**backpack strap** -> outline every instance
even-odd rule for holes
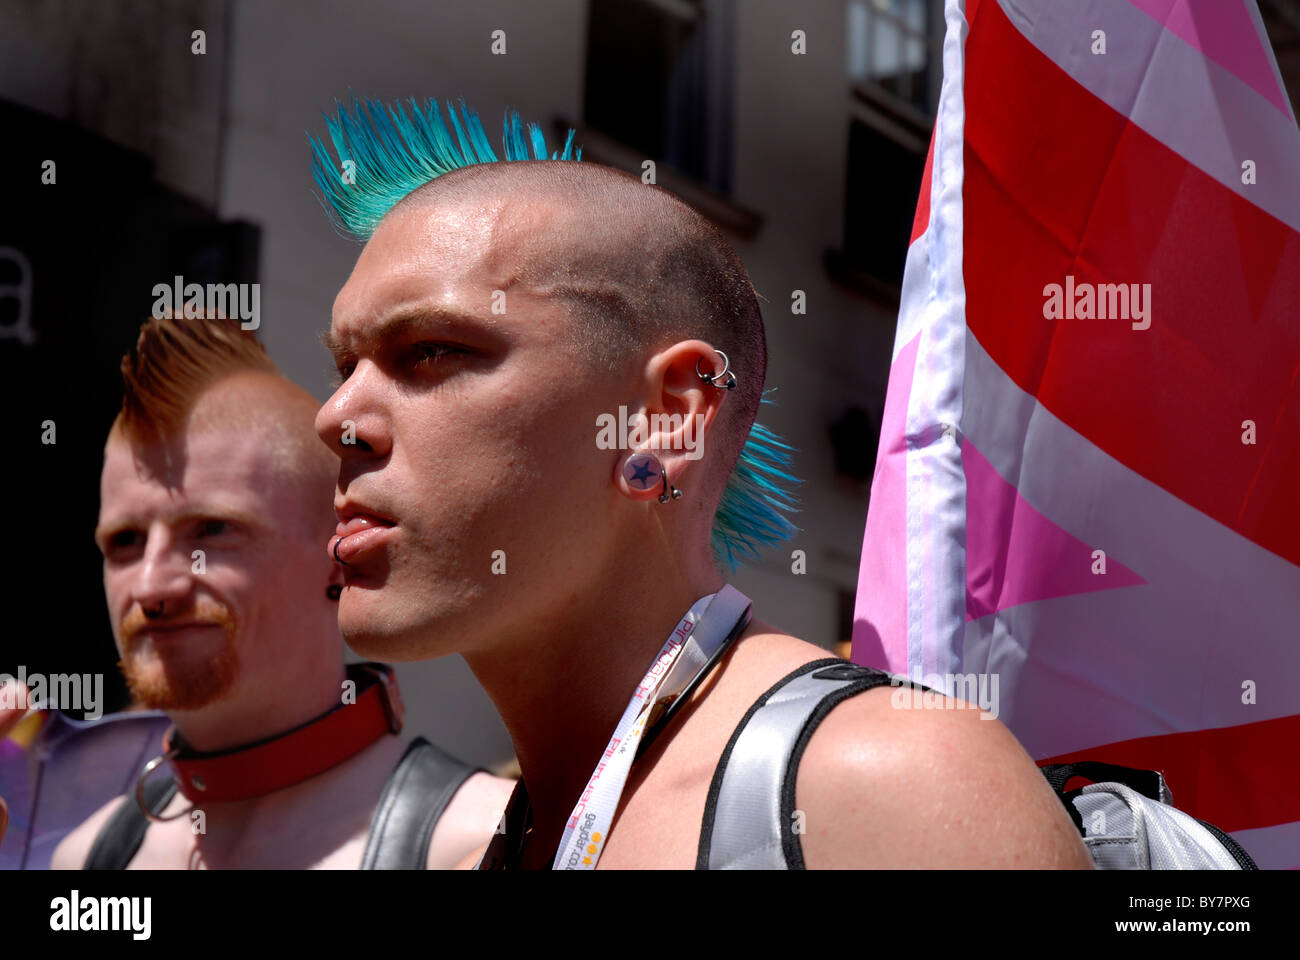
[[[1096,866],[1102,869],[1145,870],[1228,870],[1257,868],[1247,853],[1228,835],[1170,805],[1143,795],[1125,784],[1117,781],[1091,784],[1079,791],[1074,803],[1086,824],[1083,841]]]
[[[1040,769],[1067,809],[1097,866],[1103,869],[1258,869],[1252,858],[1233,837],[1207,821],[1196,819],[1173,806],[1171,792],[1161,772],[1081,759],[1072,763],[1043,765]],[[1068,791],[1064,787],[1075,776],[1093,781],[1092,785]],[[1092,824],[1102,824],[1094,833]]]
[[[834,657],[804,664],[771,687],[752,706],[737,726],[717,765],[706,802],[697,857],[696,869],[805,869],[798,833],[792,829],[798,764],[817,726],[836,705],[848,698],[882,685],[899,684],[912,685],[909,680]]]
[[[1162,774],[1157,771],[1141,769],[1096,761],[1081,760],[1071,763],[1049,764],[1040,768],[1043,774],[1058,795],[1064,796],[1066,792],[1064,788],[1069,781],[1076,776],[1085,778],[1095,783],[1108,782],[1120,782],[1141,794],[1165,804],[1172,804],[1172,795]]]
[[[417,737],[410,744],[386,783],[371,821],[371,826],[360,869],[397,869],[422,870],[426,868],[429,847],[435,827],[456,792],[470,776],[483,770],[455,759],[422,737]]]
[[[128,793],[117,809],[101,828],[83,865],[84,870],[124,870],[137,853],[151,822],[140,809],[133,795]],[[160,815],[176,794],[178,787],[173,778],[155,778],[146,781],[143,787],[144,800],[150,810]]]

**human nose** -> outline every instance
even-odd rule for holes
[[[159,531],[148,538],[139,570],[131,591],[131,599],[147,611],[187,597],[192,588],[192,566],[190,557],[185,554],[183,544],[165,532]]]
[[[386,455],[391,444],[391,437],[378,394],[378,385],[374,381],[380,374],[373,364],[364,360],[326,402],[319,411],[315,423],[316,431],[324,443],[337,455],[346,460],[360,456],[369,457]]]

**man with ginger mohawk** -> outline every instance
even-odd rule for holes
[[[486,842],[498,823],[511,784],[456,762],[420,738],[409,744],[401,738],[401,703],[390,671],[381,664],[344,666],[336,616],[341,570],[322,550],[336,521],[329,506],[337,463],[311,427],[317,406],[309,394],[282,376],[253,336],[227,320],[163,318],[144,323],[134,355],[123,358],[124,402],[106,443],[96,541],[103,555],[105,591],[123,673],[140,703],[167,712],[174,725],[135,792],[105,805],[59,844],[52,863],[55,868],[437,868],[453,866]]]

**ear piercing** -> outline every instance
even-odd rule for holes
[[[327,586],[326,595],[332,601],[336,601],[340,599],[342,587],[338,584],[330,584]]]
[[[715,352],[724,360],[723,370],[717,374],[707,375],[700,370],[700,361],[697,360],[696,369],[697,375],[701,381],[712,384],[715,388],[730,390],[734,388],[737,382],[735,374],[730,371],[730,360],[724,351],[715,348]],[[719,382],[726,378],[724,382]]]
[[[659,502],[664,503],[681,498],[683,492],[668,482],[666,471],[657,457],[650,453],[640,452],[629,457],[624,466],[624,478],[633,489],[641,491],[650,490],[658,483],[662,483],[662,491],[659,497]]]
[[[670,484],[667,478],[666,471],[661,467],[661,475],[663,486],[663,490],[658,499],[661,504],[669,502],[670,498],[669,492],[671,489],[671,499],[676,500],[681,498],[683,491]]]

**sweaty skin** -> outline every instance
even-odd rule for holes
[[[323,550],[336,520],[330,508],[331,465],[325,457],[325,472],[302,465],[294,450],[301,435],[318,445],[309,428],[317,405],[303,391],[266,373],[230,375],[201,395],[181,436],[140,447],[115,432],[106,446],[96,540],[104,555],[105,592],[117,647],[136,698],[168,713],[188,742],[203,751],[221,750],[273,736],[324,713],[341,700],[344,668],[334,602],[325,595],[329,583],[342,583],[338,568]],[[190,815],[150,827],[130,868],[357,868],[381,788],[407,745],[402,737],[389,734],[332,769],[300,783],[247,801],[206,804],[204,833]],[[491,836],[513,783],[478,773],[458,792],[435,831],[428,866],[452,867]],[[109,802],[64,839],[52,857],[55,868],[80,868],[103,822],[130,796]],[[165,616],[150,623],[139,611],[164,602]],[[183,810],[190,804],[179,794],[164,814]],[[202,550],[203,570],[193,557]]]
[[[375,516],[387,529],[348,563],[338,617],[347,643],[363,655],[400,661],[461,653],[492,699],[511,734],[533,805],[535,828],[521,858],[524,867],[549,867],[562,828],[640,677],[684,611],[723,583],[709,552],[709,532],[717,493],[735,455],[725,436],[727,392],[701,383],[694,369],[717,361],[709,342],[673,337],[610,369],[574,343],[567,306],[551,294],[555,277],[594,268],[593,242],[604,257],[644,257],[662,231],[682,228],[662,205],[647,207],[640,182],[585,164],[496,164],[468,178],[448,174],[390,212],[367,244],[336,302],[328,337],[343,382],[316,417],[319,435],[342,459],[335,508]],[[798,774],[795,803],[805,815],[804,856],[809,867],[1092,867],[1089,857],[1060,802],[1005,726],[975,710],[895,710],[885,689],[848,699],[832,710],[810,741]],[[780,677],[827,651],[756,620],[674,723],[633,769],[598,867],[693,867],[708,783],[727,740],[749,706]],[[623,451],[601,450],[594,441],[597,418],[624,405],[633,413],[704,417],[703,458],[687,459],[681,437],[660,436],[658,455],[684,499],[661,506],[656,491],[633,491],[622,477]],[[346,420],[355,427],[355,443],[342,443]],[[504,291],[505,313],[491,309],[498,291]]]

